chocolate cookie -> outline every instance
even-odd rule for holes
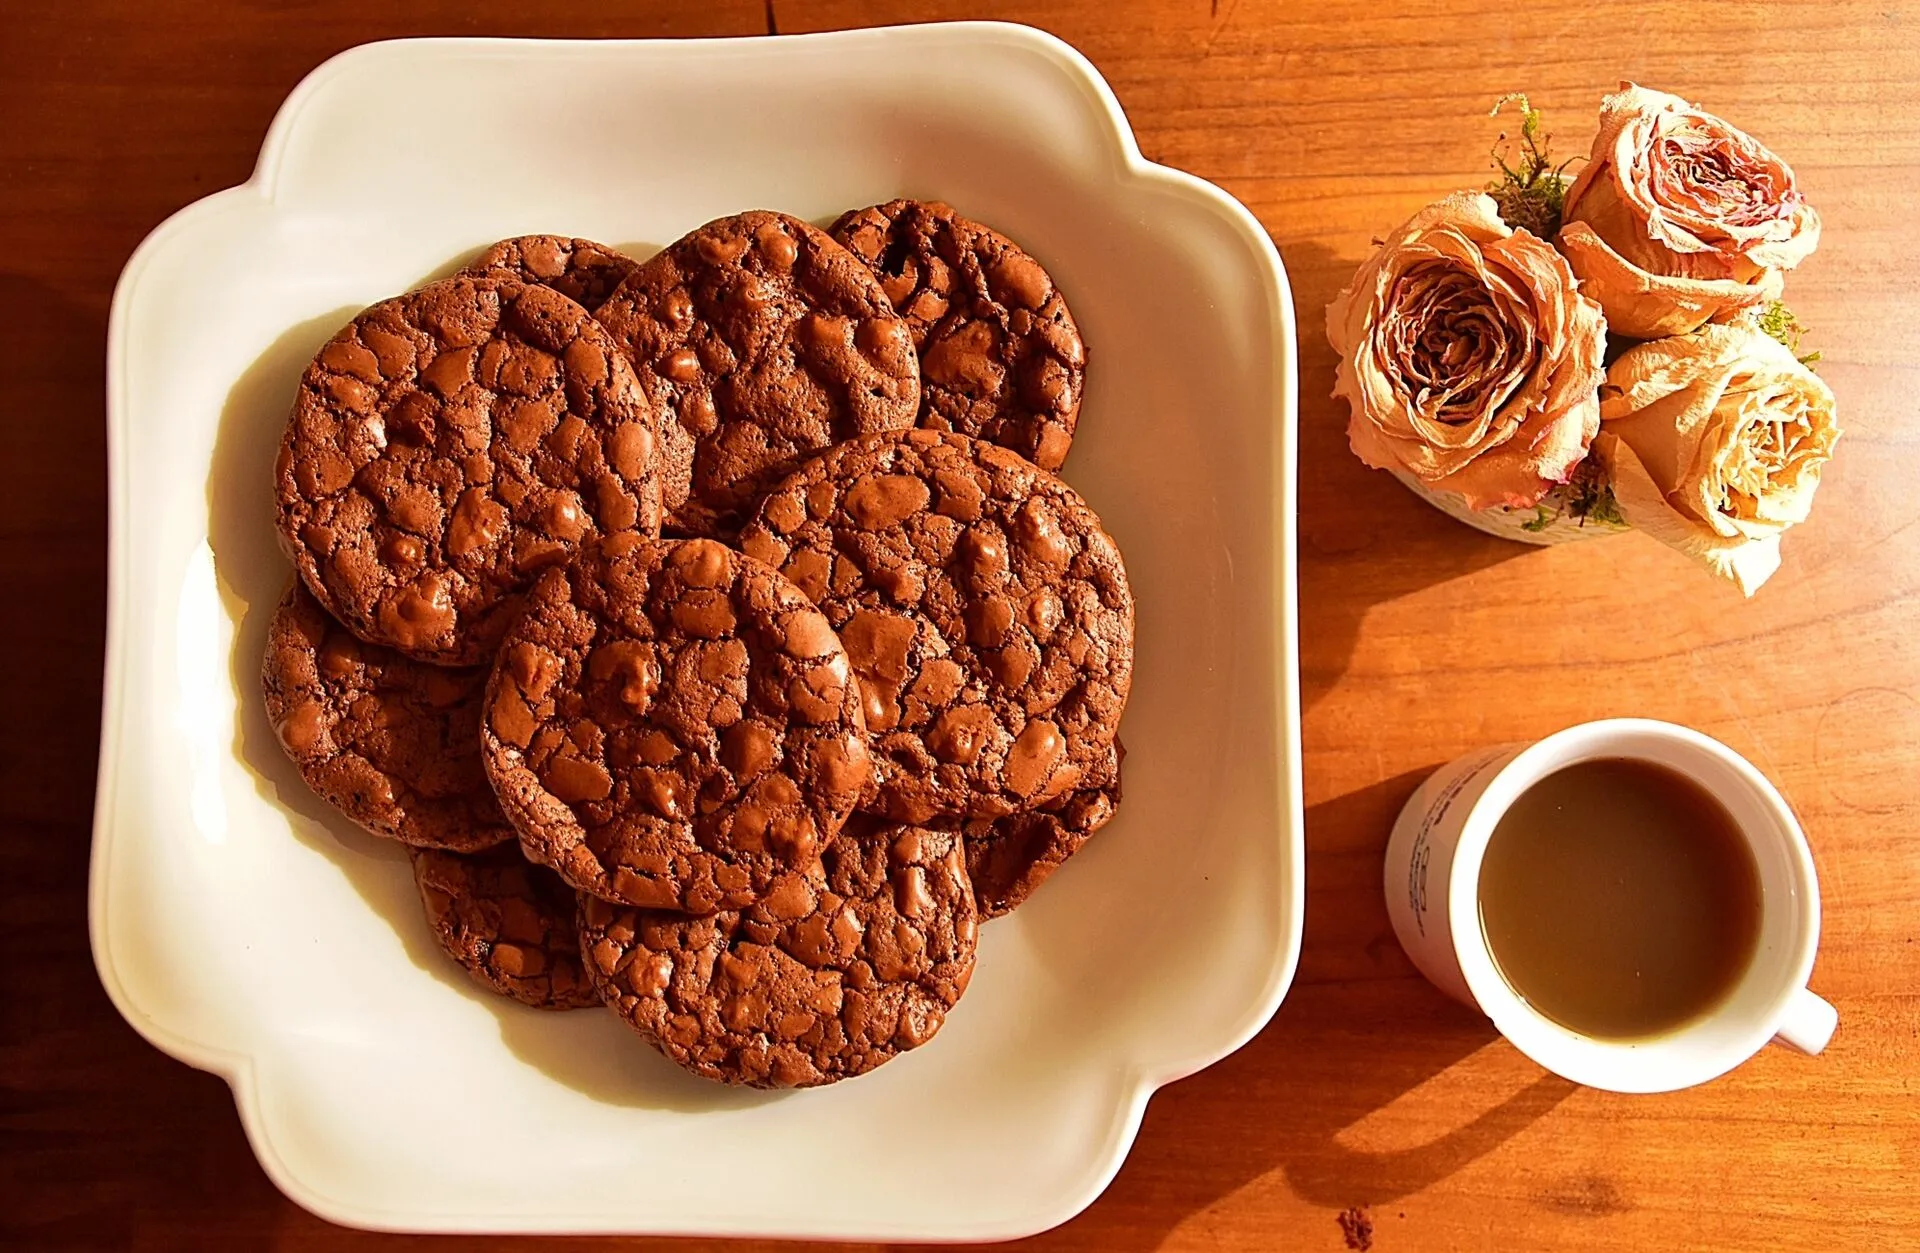
[[[648,401],[624,356],[581,306],[556,292],[497,272],[488,277],[453,277],[370,307],[323,347],[304,375],[276,468],[280,537],[312,592],[358,636],[442,665],[474,664],[488,658],[518,610],[520,594],[542,570],[565,561],[580,541],[598,531],[658,531],[662,480],[655,461],[661,411]]]
[[[515,835],[496,803],[482,770],[479,733],[486,671],[448,669],[416,661],[393,649],[362,642],[328,615],[297,581],[271,621],[262,671],[265,707],[281,742],[309,786],[367,831],[414,845],[472,851],[509,841]]]
[[[694,918],[582,898],[582,953],[603,998],[659,1050],[690,1071],[729,1083],[788,1088],[820,1085],[863,1073],[932,1038],[969,983],[976,949],[976,912],[957,836],[908,827],[836,841],[809,872],[788,872],[754,908]]]
[[[786,214],[755,211],[710,222],[646,262],[597,313],[650,384],[656,380],[667,395],[691,455],[690,493],[669,494],[671,524],[695,534],[730,536],[761,491],[807,456],[852,436],[912,427],[919,406],[918,369],[910,334],[870,270],[823,232]]]
[[[1053,800],[1040,809],[991,820],[976,820],[965,827],[965,848],[969,874],[982,922],[1002,916],[1021,904],[1113,816],[1121,798],[1120,764],[1125,752],[1116,739],[1108,761],[1075,790]]]
[[[410,849],[414,874],[430,928],[441,947],[478,982],[493,991],[538,1009],[566,1010],[597,1006],[601,1001],[583,970],[579,948],[576,893],[550,870],[527,863],[516,845],[509,844],[474,855],[422,849]]]
[[[940,203],[902,200],[846,213],[833,226],[830,234],[871,267],[911,329],[921,365],[921,426],[980,437],[1020,453],[1045,469],[1057,470],[1068,456],[1084,388],[1086,348],[1063,297],[1044,268],[1009,239]]]
[[[820,612],[785,577],[713,541],[649,542],[624,534],[587,545],[572,566],[543,575],[503,649],[488,686],[484,750],[488,773],[529,857],[552,867],[583,892],[637,905],[701,913],[751,904],[790,868],[807,865],[833,840],[871,777],[861,700],[843,647]]]
[[[920,430],[844,443],[812,462],[769,493],[740,537],[743,550],[782,571],[820,606],[843,639],[863,689],[867,724],[875,738],[875,795],[868,807],[901,822],[923,822],[939,814],[991,818],[1038,807],[1072,789],[1105,759],[1129,692],[1133,649],[1133,603],[1119,552],[1092,511],[1069,486],[1003,448],[959,435]]]
[[[459,273],[465,276],[481,277],[504,269],[527,283],[550,287],[593,312],[641,263],[604,245],[586,239],[537,234],[510,238],[495,243]]]

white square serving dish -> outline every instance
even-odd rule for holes
[[[342,1224],[391,1229],[743,1234],[874,1240],[1011,1238],[1061,1222],[1089,1203],[1119,1169],[1153,1089],[1223,1057],[1269,1020],[1293,975],[1301,931],[1303,854],[1294,590],[1294,378],[1292,309],[1279,256],[1253,216],[1215,186],[1143,160],[1109,87],[1073,48],[1022,26],[961,24],[788,37],[680,42],[404,41],[359,47],[320,66],[280,109],[250,182],[193,204],[156,230],[129,262],[113,302],[108,371],[111,496],[110,624],[91,892],[92,943],[102,981],[127,1020],[166,1053],[226,1077],[265,1170],[297,1202]],[[935,1041],[868,1076],[826,1089],[782,1094],[727,1090],[680,1074],[607,1013],[541,1014],[481,993],[432,946],[401,850],[359,834],[301,786],[267,728],[255,680],[266,622],[289,576],[273,535],[269,470],[298,373],[315,348],[357,308],[418,283],[499,236],[551,230],[649,252],[709,218],[750,207],[778,207],[816,221],[901,194],[945,199],[1016,238],[1057,276],[1091,347],[1088,395],[1066,476],[1103,516],[1126,556],[1140,610],[1125,797],[1117,819],[1019,913],[986,927],[973,986]]]

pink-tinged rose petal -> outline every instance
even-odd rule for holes
[[[1818,214],[1804,201],[1789,165],[1736,127],[1671,95],[1625,83],[1605,100],[1590,159],[1566,194],[1560,243],[1588,295],[1599,301],[1614,333],[1637,337],[1686,333],[1710,321],[1725,321],[1774,296],[1741,290],[1756,287],[1777,294],[1781,275],[1813,251],[1821,234]]]
[[[1334,395],[1349,403],[1349,444],[1361,461],[1375,468],[1404,470],[1429,488],[1461,494],[1471,508],[1532,505],[1548,490],[1567,479],[1585,455],[1598,425],[1597,395],[1606,330],[1597,305],[1581,294],[1569,265],[1547,242],[1504,225],[1490,197],[1460,192],[1420,211],[1373,253],[1327,310],[1328,336],[1339,356]]]

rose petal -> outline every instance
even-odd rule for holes
[[[1781,270],[1792,269],[1814,251],[1821,237],[1822,225],[1820,216],[1812,206],[1803,202],[1796,207],[1792,232],[1786,239],[1761,243],[1747,250],[1747,258],[1758,265]]]
[[[1780,533],[1807,517],[1821,473],[1839,435],[1831,390],[1784,347],[1746,324],[1708,326],[1695,333],[1638,345],[1615,361],[1601,394],[1602,429],[1594,444],[1624,515],[1634,526],[1700,560],[1750,594],[1777,568]]]
[[[1568,480],[1585,456],[1600,427],[1598,396],[1589,396],[1566,415],[1564,420],[1548,424],[1537,442],[1527,446],[1512,440],[1469,463],[1454,473],[1427,482],[1428,487],[1460,493],[1473,510],[1505,505],[1522,509],[1533,506],[1546,492]]]
[[[1650,276],[1712,281],[1755,282],[1769,271],[1790,269],[1816,248],[1820,232],[1819,215],[1803,202],[1792,168],[1751,136],[1674,96],[1622,82],[1620,91],[1606,97],[1588,164],[1575,179],[1564,200],[1563,224],[1583,223],[1626,265]],[[1613,328],[1626,334],[1684,333],[1675,324],[1660,333]]]
[[[1546,242],[1504,226],[1490,197],[1463,192],[1423,209],[1372,254],[1328,309],[1328,336],[1339,355],[1334,394],[1350,404],[1349,441],[1356,455],[1369,466],[1405,470],[1424,482],[1462,493],[1472,507],[1532,503],[1579,464],[1597,425],[1597,394],[1605,330],[1598,305],[1580,294],[1572,269]]]
[[[1712,321],[1724,321],[1779,298],[1784,276],[1777,270],[1762,271],[1755,281],[1712,280],[1653,274],[1629,262],[1603,240],[1584,221],[1565,224],[1556,242],[1580,281],[1582,293],[1599,302],[1611,332],[1634,339],[1654,339],[1688,333]]]
[[[1725,537],[1707,533],[1678,514],[1628,445],[1604,429],[1593,442],[1593,451],[1607,471],[1608,480],[1621,513],[1633,527],[1704,564],[1713,574],[1734,583],[1749,598],[1775,573],[1780,563],[1779,535],[1757,540]]]

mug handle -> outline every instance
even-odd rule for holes
[[[1776,1040],[1808,1055],[1818,1054],[1826,1047],[1836,1029],[1838,1016],[1834,1006],[1808,989],[1802,988],[1793,993],[1776,1032]]]

